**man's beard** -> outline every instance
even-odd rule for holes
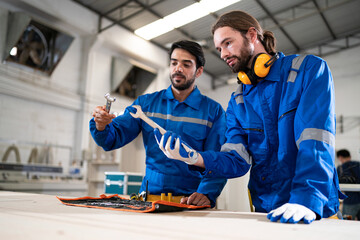
[[[171,82],[175,89],[179,90],[180,91],[186,90],[187,89],[194,83],[195,79],[195,73],[193,77],[193,78],[186,80],[185,83],[181,84],[177,84],[176,81],[173,80],[173,78],[177,75],[182,77],[185,78],[185,76],[181,74],[177,73],[176,73],[172,75],[170,75],[170,78]]]
[[[234,66],[229,66],[234,73],[237,73],[243,71],[247,71],[249,62],[253,55],[253,51],[250,46],[249,43],[249,41],[245,38],[243,38],[243,47],[240,51],[240,55],[236,56],[237,55],[234,55],[228,58],[236,58],[237,60]]]

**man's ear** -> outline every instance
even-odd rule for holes
[[[196,78],[198,78],[203,72],[204,67],[203,66],[199,67],[196,71]]]
[[[255,43],[255,42],[257,39],[257,32],[255,28],[254,27],[250,27],[248,30],[248,33],[247,31],[246,36],[251,43]]]

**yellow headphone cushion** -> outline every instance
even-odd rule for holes
[[[243,83],[244,84],[249,84],[247,85],[256,84],[258,80],[258,79],[262,79],[266,77],[268,74],[270,70],[270,66],[278,59],[278,53],[273,56],[264,53],[260,53],[255,56],[250,70],[246,72],[243,71],[239,72],[237,77],[239,81]]]
[[[266,54],[260,54],[259,57],[258,55],[254,64],[254,72],[259,78],[263,78],[266,77],[270,70],[270,67],[266,67],[265,65],[271,58],[272,57]]]
[[[239,81],[240,80],[243,84],[251,85],[252,84],[249,78],[245,72],[241,71],[242,72],[239,72],[237,77]]]

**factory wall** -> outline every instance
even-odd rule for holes
[[[73,161],[77,163],[96,160],[99,151],[90,136],[88,126],[92,110],[95,106],[105,104],[104,94],[110,91],[111,58],[118,57],[130,61],[134,61],[156,70],[157,77],[145,92],[153,92],[169,86],[168,59],[167,52],[117,26],[97,34],[98,19],[96,15],[71,1],[29,0],[20,3],[9,1],[0,2],[0,16],[2,20],[6,19],[7,11],[23,11],[35,19],[69,34],[75,38],[64,57],[51,76],[45,76],[39,73],[0,63],[0,106],[1,110],[0,127],[0,156],[3,156],[6,147],[12,143],[21,146],[21,162],[26,163],[32,147],[37,146],[41,148],[52,146],[52,157],[48,160],[57,165],[62,165],[67,169]],[[356,104],[360,101],[359,61],[360,46],[326,57],[335,79],[336,101],[336,113],[344,118],[342,131],[337,133],[336,148],[347,147],[355,158],[359,159],[360,133],[359,125],[360,111]],[[249,211],[247,188],[248,174],[243,177],[230,180],[219,199],[218,207],[232,210]],[[115,152],[111,161],[119,162],[119,168],[114,170],[144,173],[144,162],[145,154],[140,135],[134,142]],[[229,85],[212,91],[210,77],[205,73],[196,81],[200,91],[217,101],[226,109],[231,93],[236,90],[237,85]],[[134,100],[119,95],[112,107],[112,111],[121,112]],[[0,21],[0,43],[4,43],[6,22]],[[7,161],[15,161],[13,155]],[[101,155],[107,158],[111,155]]]
[[[1,120],[1,139],[8,142],[61,145],[71,148],[71,158],[82,159],[82,152],[89,146],[88,123],[93,106],[105,104],[104,94],[110,91],[110,77],[111,57],[116,56],[122,56],[144,62],[154,60],[160,76],[166,63],[166,53],[143,40],[122,29],[115,27],[102,34],[97,35],[97,16],[77,4],[70,1],[63,1],[59,2],[34,0],[23,3],[0,3],[2,20],[1,32],[6,33],[6,19],[7,11],[19,11],[27,13],[33,19],[69,34],[75,38],[61,62],[50,76],[28,69],[15,67],[5,64],[0,64],[1,78],[1,105],[4,111]],[[130,103],[129,99],[119,97],[117,101],[112,110],[119,112]],[[149,87],[149,91],[154,91],[157,87],[157,80]],[[2,44],[6,38],[6,34],[1,34]],[[149,52],[143,56],[139,54]]]
[[[101,33],[97,33],[98,20],[97,15],[90,12],[72,1],[29,0],[20,2],[0,1],[0,58],[4,59],[4,47],[7,36],[8,24],[7,20],[10,12],[23,12],[36,21],[73,36],[74,40],[63,58],[52,74],[48,76],[42,72],[21,66],[8,65],[3,61],[0,65],[0,106],[2,110],[0,121],[0,157],[4,156],[8,147],[14,145],[20,150],[20,163],[27,163],[33,149],[37,147],[42,155],[48,155],[40,161],[58,166],[64,166],[64,174],[69,171],[70,166],[93,161],[116,161],[119,167],[111,170],[116,171],[127,171],[144,173],[144,165],[145,153],[140,136],[133,142],[120,150],[116,150],[114,154],[107,154],[96,146],[89,133],[88,126],[92,110],[96,106],[105,104],[104,94],[110,91],[111,61],[113,57],[119,58],[151,68],[157,72],[157,77],[148,88],[145,93],[169,87],[168,56],[167,52],[117,26],[111,28]],[[117,101],[112,105],[112,110],[120,113],[134,100],[116,94]],[[207,90],[211,86],[209,77],[204,74],[198,81],[199,89],[202,85]],[[15,154],[10,154],[6,162],[17,162]]]
[[[1,100],[0,105],[3,111],[1,115],[0,124],[1,150],[2,156],[8,144],[14,144],[19,147],[20,151],[21,162],[25,164],[32,148],[38,147],[40,152],[50,146],[52,150],[50,154],[52,158],[45,161],[53,161],[52,164],[59,165],[63,165],[67,169],[73,159],[79,159],[81,155],[80,145],[77,138],[82,129],[78,125],[79,114],[82,110],[82,96],[79,87],[81,83],[82,74],[81,70],[82,66],[82,41],[81,36],[77,35],[70,47],[63,60],[58,66],[55,72],[49,77],[44,74],[27,69],[5,64],[0,64],[0,94]],[[6,38],[8,10],[15,11],[25,11],[30,6],[24,6],[26,9],[19,9],[15,6],[9,6],[9,9],[2,7],[1,12],[1,29],[0,42],[4,43]],[[66,32],[70,30],[63,26],[58,25],[53,27],[59,28]],[[34,18],[47,22],[40,16],[33,16]],[[0,47],[1,56],[3,53],[3,43]]]
[[[347,148],[350,152],[352,156],[352,159],[360,161],[360,108],[357,103],[360,103],[360,67],[360,60],[359,56],[360,52],[360,46],[354,48],[342,51],[324,58],[328,63],[332,71],[335,87],[335,97],[337,120],[336,150]],[[339,164],[338,160],[336,163]]]

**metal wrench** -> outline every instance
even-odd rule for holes
[[[110,112],[111,104],[111,103],[116,101],[116,98],[114,97],[110,97],[110,93],[106,93],[104,96],[107,101],[106,104],[106,112],[110,113],[108,112]]]
[[[152,120],[145,115],[141,108],[142,107],[138,105],[134,105],[131,107],[133,107],[137,110],[136,113],[134,113],[130,112],[130,115],[135,118],[139,118],[146,122],[148,124],[155,129],[156,128],[158,128],[161,134],[165,134],[166,130],[164,129]]]
[[[141,106],[137,105],[133,105],[132,107],[133,107],[137,110],[136,113],[134,113],[130,112],[130,115],[135,118],[139,118],[146,122],[148,124],[155,129],[156,128],[158,128],[161,134],[164,135],[166,132],[166,130],[164,129],[152,120],[146,116],[144,112],[142,110]],[[189,147],[182,143],[182,145],[189,153],[189,157],[193,155],[190,154],[193,152],[195,153],[195,150],[189,148]]]

